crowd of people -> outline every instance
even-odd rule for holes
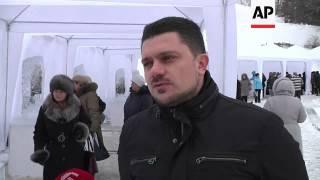
[[[263,72],[262,75],[262,79],[260,80],[259,74],[254,71],[252,73],[252,77],[248,79],[248,75],[244,72],[241,76],[241,80],[238,80],[237,85],[237,99],[241,100],[245,102],[248,102],[248,96],[251,96],[250,95],[254,97],[254,102],[256,103],[260,103],[261,101],[261,95],[263,99],[266,96],[273,96],[274,94],[273,89],[273,85],[276,80],[282,77],[282,74],[279,72],[271,72],[269,73],[269,77],[267,80],[266,77]],[[286,77],[290,79],[293,82],[295,91],[294,96],[300,99],[301,95],[305,94],[306,86],[306,80],[305,73],[301,74],[297,74],[295,71],[293,74],[286,72]],[[313,83],[312,87],[313,91],[312,94],[317,94],[317,89],[316,82],[320,83],[320,79],[316,79],[320,78],[320,76],[318,77],[317,76],[315,72],[312,73],[313,78],[311,78],[311,84]]]
[[[289,98],[272,98],[265,104],[265,109],[227,97],[220,93],[217,85],[207,69],[209,61],[200,27],[194,22],[186,18],[178,17],[166,17],[145,26],[142,37],[141,46],[142,61],[147,87],[143,78],[134,71],[130,93],[124,107],[125,121],[121,132],[118,153],[118,161],[121,180],[140,180],[144,179],[161,180],[166,179],[185,180],[206,180],[217,179],[221,180],[238,179],[275,180],[309,180],[302,154],[300,137],[289,134],[298,129],[285,123],[292,122],[277,109],[275,105],[284,106],[278,103],[291,103],[297,105],[291,111],[305,111],[299,106],[300,100]],[[34,132],[34,152],[31,156],[31,160],[44,166],[43,180],[53,180],[62,177],[61,173],[69,173],[75,169],[78,173],[91,172],[87,167],[92,164],[86,161],[85,146],[91,134],[96,133],[102,143],[101,129],[102,115],[99,100],[96,91],[98,87],[88,76],[70,78],[64,75],[55,75],[50,82],[50,92],[40,109]],[[247,101],[248,91],[253,91],[257,103],[261,102],[260,94],[265,88],[265,80],[260,81],[260,73],[252,72],[250,79],[246,74],[242,74],[240,83],[241,91],[240,96],[242,101]],[[273,81],[272,89],[267,90],[275,96],[291,96],[293,92],[293,81],[287,78]],[[304,121],[305,116],[299,113],[299,122]],[[86,179],[93,179],[93,174]]]

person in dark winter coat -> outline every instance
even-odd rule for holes
[[[51,94],[49,94],[40,108],[34,131],[34,152],[31,156],[31,160],[44,166],[43,175],[43,180],[52,180],[61,173],[69,169],[76,168],[85,170],[84,157],[84,144],[88,136],[89,132],[88,126],[90,122],[88,117],[82,108],[79,100],[73,93],[73,84],[71,79],[64,75],[55,75],[50,82],[50,90]]]
[[[266,75],[265,77],[264,73],[262,73],[262,97],[264,98],[265,97],[265,93],[266,81]]]
[[[141,45],[142,59],[146,80],[151,94],[156,103],[150,108],[132,117],[122,128],[118,153],[120,180],[142,180],[146,179],[159,180],[213,180],[304,180],[308,179],[305,165],[298,144],[283,126],[282,120],[275,114],[254,105],[243,103],[220,94],[217,86],[207,70],[208,59],[199,25],[185,18],[177,17],[167,17],[147,25],[144,29]]]
[[[247,102],[247,98],[252,88],[252,85],[246,73],[243,73],[241,76],[241,82],[240,80],[241,86],[241,100],[245,102]]]
[[[138,71],[134,71],[133,74],[132,79],[132,83],[130,89],[130,94],[127,99],[124,105],[124,123],[130,117],[146,109],[151,106],[152,106],[153,102],[153,100],[143,78],[139,73]]]

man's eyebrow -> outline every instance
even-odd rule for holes
[[[160,53],[156,56],[160,56],[172,54],[179,54],[175,51],[165,51]]]

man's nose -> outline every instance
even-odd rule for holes
[[[153,65],[150,71],[152,76],[154,76],[163,75],[165,72],[165,67],[162,63],[158,61],[154,61],[153,64]]]

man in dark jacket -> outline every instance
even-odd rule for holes
[[[200,28],[193,22],[184,18],[174,17],[164,18],[146,26],[143,33],[142,42],[142,61],[144,68],[146,80],[152,96],[156,102],[152,107],[130,118],[124,126],[120,137],[119,154],[119,167],[121,180],[143,180],[147,179],[158,180],[241,180],[308,180],[305,164],[298,145],[284,128],[283,123],[279,117],[272,113],[253,105],[243,103],[220,94],[217,86],[207,70],[208,60]]]
[[[126,122],[127,119],[132,116],[146,109],[151,106],[152,106],[153,102],[153,101],[147,86],[145,84],[144,78],[140,75],[138,71],[134,71],[132,75],[132,82],[130,90],[130,94],[125,103],[124,108],[124,121]]]

